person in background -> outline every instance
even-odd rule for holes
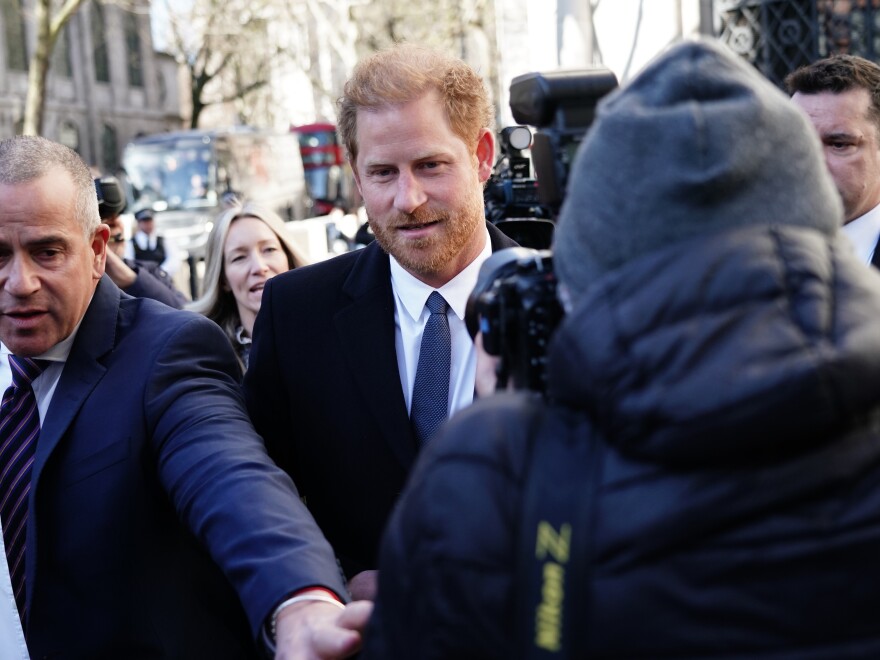
[[[839,229],[843,209],[808,118],[749,64],[718,42],[692,40],[670,48],[621,89],[604,98],[577,152],[552,246],[560,297],[567,311],[548,348],[546,401],[529,393],[498,393],[460,413],[420,458],[383,539],[378,600],[365,637],[364,659],[411,658],[474,660],[529,658],[880,658],[880,413],[880,273],[857,260]]]
[[[138,210],[135,214],[137,228],[131,239],[125,245],[125,257],[132,260],[145,261],[151,261],[157,263],[172,279],[179,269],[182,259],[172,241],[165,241],[164,237],[158,235],[155,226],[155,211],[148,207]]]
[[[125,232],[120,215],[125,207],[125,201],[121,186],[116,178],[111,176],[102,176],[95,179],[95,183],[98,199],[100,217],[110,230],[106,266],[106,273],[120,289],[131,296],[152,298],[180,310],[189,300],[177,289],[169,275],[156,262],[125,259]]]
[[[276,277],[267,283],[254,332],[254,344],[244,386],[249,411],[274,460],[291,474],[340,560],[355,598],[374,594],[379,538],[418,453],[450,413],[473,401],[476,357],[464,320],[466,301],[482,264],[494,250],[515,245],[484,218],[483,187],[494,165],[493,110],[481,77],[464,61],[415,45],[399,45],[360,62],[344,89],[338,125],[376,240],[363,249]]]
[[[865,262],[880,268],[880,252],[876,248],[880,239],[880,66],[862,57],[842,54],[820,60],[792,72],[784,80],[793,102],[806,113],[823,143],[825,161],[843,202],[843,233],[851,240],[858,256]]]
[[[109,227],[101,223],[92,175],[75,151],[43,138],[23,135],[0,142],[0,353],[10,366],[0,370],[0,510],[8,582],[0,577],[0,615],[18,631],[11,643],[25,639],[32,658],[221,658],[236,660],[263,657],[258,642],[285,658],[341,658],[356,652],[371,603],[343,605],[347,592],[334,555],[287,476],[271,462],[247,415],[239,390],[239,369],[228,341],[216,325],[198,314],[172,309],[151,299],[125,296],[104,272]]]
[[[247,369],[255,319],[259,311],[264,287],[269,278],[307,264],[306,258],[292,242],[282,220],[277,214],[254,203],[246,201],[234,205],[220,214],[215,222],[207,242],[202,296],[187,307],[206,316],[221,327],[235,350],[243,370]]]

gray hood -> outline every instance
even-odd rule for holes
[[[694,41],[678,44],[657,59],[629,84],[602,100],[595,121],[578,152],[554,239],[555,269],[576,298],[601,275],[653,250],[702,234],[747,225],[811,227],[831,236],[842,222],[842,206],[823,159],[818,138],[807,118],[782,94],[749,65],[715,42]]]

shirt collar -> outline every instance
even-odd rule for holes
[[[44,353],[33,358],[47,361],[65,363],[71,351],[74,342],[83,319],[81,319],[69,336],[49,349]],[[0,355],[4,361],[8,361],[8,356],[12,353],[4,344],[0,343]]]
[[[406,271],[392,255],[390,259],[392,286],[403,307],[414,321],[421,317],[428,298],[433,291],[438,291],[445,299],[453,311],[460,319],[464,319],[467,301],[476,284],[481,265],[493,253],[488,230],[484,228],[485,243],[482,251],[470,264],[451,280],[437,290],[429,286]]]
[[[880,204],[868,212],[844,225],[841,230],[850,240],[854,247],[856,255],[865,263],[870,263],[880,232]]]
[[[246,332],[243,326],[239,326],[236,328],[235,335],[236,341],[241,345],[247,345],[252,343],[252,339]]]

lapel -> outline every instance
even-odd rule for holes
[[[375,417],[381,432],[402,465],[408,469],[415,460],[418,445],[411,427],[397,365],[394,318],[395,306],[391,282],[389,258],[374,240],[368,247],[364,248],[343,285],[343,290],[351,299],[351,303],[336,313],[334,321],[343,353],[357,384]],[[492,225],[487,224],[493,251],[518,245]]]
[[[505,248],[520,247],[517,243],[507,236],[491,223],[487,223],[487,227],[490,237],[492,252],[495,252]]]
[[[98,358],[110,351],[114,345],[120,296],[120,290],[104,275],[97,288],[84,317],[54,393],[46,418],[42,424],[32,467],[26,547],[26,583],[28,608],[33,591],[36,575],[38,532],[36,522],[37,508],[36,504],[40,477],[49,457],[57,446],[85,401],[105,373],[106,368],[98,362]]]
[[[55,391],[45,420],[41,427],[32,470],[31,507],[33,512],[34,499],[40,476],[49,457],[72,422],[75,416],[104,374],[107,369],[97,361],[114,347],[120,296],[120,291],[105,275],[99,283],[81,324]]]
[[[875,248],[871,260],[871,265],[876,268],[880,269],[880,237],[878,237],[878,242],[875,244]]]
[[[391,284],[389,258],[374,240],[361,253],[343,286],[343,290],[351,299],[351,303],[335,314],[334,322],[344,356],[355,380],[375,418],[381,432],[402,465],[408,469],[416,458],[417,446],[407,412],[398,369],[395,343],[394,302]]]

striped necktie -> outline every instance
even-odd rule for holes
[[[40,423],[36,399],[31,384],[49,362],[9,355],[9,361],[12,374],[12,384],[6,391],[0,404],[0,518],[12,587],[21,618],[25,620],[25,553],[27,530],[28,502],[34,453],[40,430]]]

